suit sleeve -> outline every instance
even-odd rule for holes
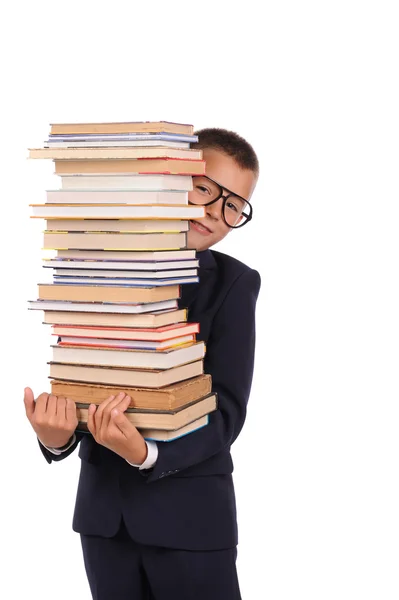
[[[247,270],[235,280],[213,320],[212,331],[207,343],[204,365],[205,372],[212,375],[212,390],[218,394],[218,409],[211,414],[208,425],[201,429],[171,442],[158,443],[158,458],[153,470],[147,475],[147,483],[186,469],[204,461],[223,450],[228,449],[238,436],[244,424],[253,375],[255,342],[255,309],[260,286],[260,276],[256,270]]]
[[[73,445],[64,452],[58,455],[51,452],[41,443],[39,439],[38,440],[39,445],[40,449],[46,460],[50,465],[52,461],[58,461],[62,460],[66,458],[74,451],[85,434],[77,431],[75,431],[76,439]]]

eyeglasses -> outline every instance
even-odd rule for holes
[[[243,226],[252,219],[253,210],[251,204],[245,199],[232,192],[207,176],[193,176],[193,190],[190,194],[189,204],[205,205],[209,205],[214,203],[223,197],[222,217],[227,226],[231,228],[239,228]],[[226,195],[222,194],[224,190],[229,193]]]

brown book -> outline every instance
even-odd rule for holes
[[[29,149],[29,158],[40,159],[71,160],[104,160],[147,158],[175,158],[197,160],[202,160],[203,154],[201,149],[192,149],[174,148],[151,146],[153,147],[88,147],[84,148],[78,147],[50,147]]]
[[[144,174],[161,174],[184,175],[205,175],[205,160],[193,160],[173,158],[154,158],[152,159],[88,160],[71,160],[65,161],[55,160],[55,174],[59,175],[88,174],[127,174],[131,173]]]
[[[183,124],[165,121],[159,121],[155,122],[147,121],[141,122],[117,122],[95,123],[57,123],[51,124],[50,135],[60,135],[67,134],[71,135],[94,134],[118,134],[141,133],[173,133],[185,135],[193,135],[194,127],[190,124]]]
[[[52,284],[38,284],[39,300],[56,300],[82,302],[129,303],[136,304],[147,303],[180,298],[180,285],[175,285],[156,287],[133,287],[117,286],[95,285],[79,285],[68,284],[64,285]]]
[[[140,428],[140,431],[144,438],[148,440],[152,440],[162,442],[169,442],[200,429],[207,425],[209,421],[209,416],[206,415],[182,427],[175,430],[165,430],[149,428]],[[80,423],[78,429],[78,430],[87,431],[87,423]]]
[[[211,393],[211,377],[208,373],[196,377],[177,382],[171,385],[158,389],[135,387],[121,387],[70,382],[55,380],[51,380],[51,393],[57,396],[63,396],[71,399],[77,403],[94,404],[99,405],[112,395],[124,392],[131,397],[130,407],[135,408],[163,410],[175,410],[193,402]]]
[[[68,383],[77,382],[133,387],[154,388],[160,388],[188,379],[198,376],[204,373],[203,359],[202,359],[164,370],[158,369],[145,369],[125,368],[107,367],[91,365],[67,364],[54,362],[50,362],[50,378],[54,379],[67,381]]]
[[[152,410],[132,408],[128,408],[124,413],[130,422],[138,428],[153,428],[165,430],[175,430],[188,424],[216,410],[217,406],[217,394],[213,393],[199,399],[175,410]],[[80,423],[87,423],[89,404],[77,403],[77,418]]]
[[[187,322],[187,309],[178,309],[176,310],[165,310],[153,313],[131,314],[95,313],[86,312],[50,311],[46,310],[44,313],[44,324],[107,327],[124,327],[153,328]]]
[[[118,232],[117,233],[107,232],[48,232],[44,234],[44,241],[43,248],[52,250],[63,249],[101,250],[102,249],[119,251],[128,250],[150,250],[161,249],[161,250],[185,248],[187,244],[187,232],[138,233]]]

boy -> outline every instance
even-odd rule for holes
[[[241,598],[236,570],[237,525],[230,448],[243,426],[253,373],[255,334],[255,307],[260,285],[259,274],[234,258],[209,249],[234,228],[243,226],[252,216],[252,208],[248,201],[255,187],[259,170],[257,157],[251,146],[237,134],[221,129],[205,129],[197,132],[200,141],[192,146],[202,148],[206,166],[206,177],[193,177],[194,190],[188,194],[190,203],[206,205],[206,217],[199,222],[191,221],[188,235],[189,247],[198,250],[200,283],[182,286],[180,306],[189,308],[188,320],[200,322],[199,339],[207,343],[203,369],[212,376],[212,389],[218,393],[218,410],[211,414],[209,424],[200,430],[168,443],[147,442],[123,414],[131,399],[123,394],[109,398],[98,407],[90,406],[88,425],[91,435],[74,432],[77,425],[75,404],[70,400],[41,393],[35,404],[32,391],[26,387],[24,398],[27,416],[36,432],[42,452],[48,462],[65,458],[80,444],[81,470],[72,529],[80,533],[86,570],[94,600],[127,599],[182,600],[236,600]]]

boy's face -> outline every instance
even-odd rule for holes
[[[256,174],[250,170],[240,168],[234,159],[224,153],[214,149],[203,149],[203,158],[206,162],[206,175],[231,191],[244,198],[249,200],[256,184],[257,178]],[[205,206],[205,217],[197,221],[190,221],[190,228],[188,234],[188,248],[200,251],[208,249],[224,238],[232,229],[224,222],[222,214],[223,198],[221,198],[216,202]],[[228,194],[224,190],[224,195]],[[190,191],[188,195],[190,201]]]

